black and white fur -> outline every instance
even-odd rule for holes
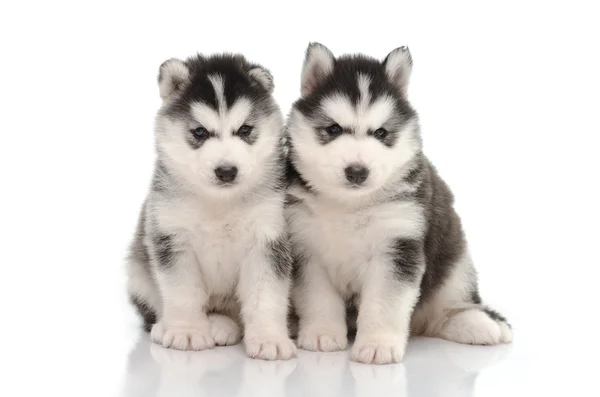
[[[172,58],[161,65],[158,79],[162,105],[156,117],[155,132],[157,159],[150,191],[141,211],[137,232],[131,247],[128,263],[129,293],[154,341],[166,347],[184,350],[199,350],[237,343],[243,335],[248,356],[264,359],[287,359],[295,355],[295,345],[288,335],[287,324],[288,301],[292,263],[284,217],[285,171],[283,164],[282,115],[272,96],[273,84],[270,72],[258,65],[250,63],[241,55],[219,55],[208,57],[198,55],[183,61]]]
[[[298,347],[309,350],[332,351],[347,347],[347,306],[358,308],[356,321],[357,331],[351,357],[358,362],[382,364],[401,361],[409,333],[437,337],[463,343],[491,345],[511,341],[511,328],[502,316],[483,305],[478,292],[476,273],[470,258],[460,220],[453,208],[453,196],[428,159],[423,155],[417,114],[407,100],[407,87],[413,62],[408,48],[402,47],[393,51],[382,61],[359,55],[336,57],[324,46],[314,42],[308,48],[302,75],[301,97],[293,106],[287,127],[290,139],[288,173],[291,180],[286,210],[296,265],[292,296],[295,309],[299,317]]]

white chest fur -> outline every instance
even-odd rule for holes
[[[403,201],[386,203],[359,209],[352,209],[314,198],[306,198],[303,202],[290,206],[286,211],[293,243],[296,248],[315,265],[324,267],[330,278],[340,293],[349,294],[357,290],[366,271],[378,261],[387,250],[392,239],[397,237],[416,238],[421,235],[423,228],[423,212],[421,207],[413,202]]]
[[[232,295],[239,278],[240,267],[251,258],[257,258],[252,253],[266,246],[267,242],[277,239],[284,230],[285,222],[283,215],[283,195],[275,195],[257,202],[241,202],[234,205],[212,205],[200,202],[193,198],[180,199],[175,202],[171,202],[160,207],[157,218],[162,227],[184,234],[195,254],[207,292],[211,295]]]

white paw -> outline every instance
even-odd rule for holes
[[[502,343],[506,343],[512,341],[512,332],[506,323],[495,321],[482,311],[478,309],[473,309],[460,312],[453,315],[449,318],[441,332],[441,337],[445,339],[465,344],[484,345],[496,345]]]
[[[213,337],[210,334],[210,328],[208,322],[203,322],[195,324],[177,325],[170,325],[160,321],[153,326],[151,333],[151,337],[154,342],[160,344],[164,347],[180,350],[203,350],[212,348],[215,344]]]
[[[241,340],[241,330],[239,325],[231,318],[223,315],[213,314],[208,316],[210,327],[210,334],[216,345],[221,346],[233,345],[237,343]]]
[[[347,334],[345,330],[323,329],[311,329],[307,330],[301,329],[297,340],[298,348],[311,351],[329,352],[345,350],[348,344]]]
[[[353,346],[351,353],[351,360],[366,364],[382,364],[399,363],[402,359],[404,355],[406,344],[406,339],[399,336],[381,335],[358,336]]]
[[[286,360],[292,358],[296,353],[296,346],[292,340],[286,335],[276,335],[272,336],[245,336],[245,342],[247,355],[252,358],[266,360]]]

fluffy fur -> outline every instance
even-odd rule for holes
[[[381,364],[401,361],[410,332],[469,344],[495,344],[511,341],[511,330],[504,318],[483,305],[479,296],[475,271],[469,255],[460,220],[453,208],[453,195],[422,151],[418,117],[407,98],[407,88],[413,61],[407,47],[393,50],[383,61],[360,55],[336,57],[323,45],[314,43],[309,46],[302,74],[301,97],[293,106],[287,128],[290,137],[288,174],[290,185],[286,209],[296,266],[292,294],[294,306],[299,318],[298,347],[309,350],[330,351],[344,349],[348,342],[347,305],[358,308],[356,321],[357,333],[351,356],[355,361]]]
[[[272,97],[273,81],[269,71],[237,54],[206,57],[198,55],[183,61],[171,58],[160,66],[158,82],[163,105],[157,113],[155,131],[157,160],[149,194],[143,206],[128,260],[129,293],[154,341],[166,347],[184,350],[199,350],[237,343],[243,335],[248,356],[264,359],[287,359],[295,354],[295,346],[288,336],[286,323],[291,267],[291,256],[283,211],[285,192],[282,139],[282,116]]]

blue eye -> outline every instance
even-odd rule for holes
[[[383,139],[388,135],[388,131],[382,128],[378,128],[380,129],[375,130],[373,134],[374,137],[378,139]]]
[[[237,135],[242,136],[246,136],[250,134],[250,133],[253,129],[253,127],[247,125],[243,125],[238,129],[237,134]]]
[[[343,131],[342,127],[338,124],[334,124],[326,128],[327,133],[334,136],[337,135],[341,134]]]
[[[197,127],[196,129],[192,130],[192,133],[198,138],[206,138],[208,135],[208,131],[203,127]]]

